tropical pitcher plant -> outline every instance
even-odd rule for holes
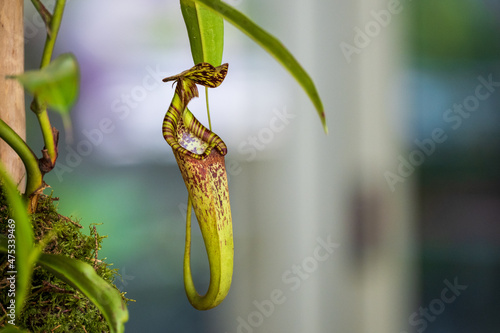
[[[198,310],[209,310],[221,303],[229,292],[232,279],[234,254],[232,222],[228,186],[224,157],[227,153],[227,147],[221,138],[211,131],[210,116],[208,104],[208,88],[216,88],[223,82],[228,70],[228,63],[222,64],[223,38],[223,18],[234,24],[279,60],[300,83],[315,105],[321,119],[325,132],[327,132],[325,117],[321,101],[312,80],[288,51],[284,48],[280,42],[256,25],[241,13],[219,0],[180,0],[181,8],[190,41],[191,51],[195,65],[179,74],[165,78],[164,82],[174,81],[176,85],[174,95],[163,122],[163,136],[172,149],[188,191],[188,203],[186,223],[186,236],[184,260],[184,284],[188,301]],[[210,269],[210,281],[208,290],[204,296],[199,295],[194,285],[190,265],[191,225],[191,213],[193,207],[206,247]],[[202,125],[190,111],[188,105],[191,99],[199,96],[197,85],[205,86],[206,91],[209,128]]]
[[[188,70],[176,76],[165,78],[165,82],[173,80],[177,82],[174,97],[166,114],[163,124],[163,134],[166,141],[171,146],[189,194],[188,205],[185,254],[184,259],[184,273],[185,289],[190,303],[199,310],[204,310],[212,308],[219,304],[227,294],[231,283],[233,263],[233,242],[232,225],[228,186],[224,160],[224,156],[227,152],[227,148],[222,139],[201,124],[187,108],[189,101],[194,97],[198,96],[197,84],[209,87],[217,87],[223,81],[229,65],[225,64],[215,68],[208,63],[201,63]],[[210,283],[208,291],[204,297],[199,296],[195,289],[190,270],[191,204],[194,208],[206,247],[210,266]]]

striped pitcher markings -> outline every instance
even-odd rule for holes
[[[188,207],[186,221],[186,236],[184,260],[184,282],[186,294],[190,303],[198,310],[209,310],[222,302],[229,291],[232,279],[234,253],[232,223],[226,170],[224,157],[227,153],[227,148],[221,138],[201,124],[189,110],[187,106],[191,99],[198,96],[197,84],[213,88],[221,84],[227,73],[228,64],[215,67],[207,63],[200,63],[190,69],[179,74],[163,79],[164,82],[174,81],[176,85],[174,96],[164,119],[162,129],[164,138],[171,147],[175,156],[189,195]],[[191,203],[192,203],[204,241],[210,267],[210,283],[206,294],[202,296],[197,292],[193,282],[190,265],[191,237]]]
[[[176,75],[163,79],[163,82],[173,81],[177,84],[173,99],[165,116],[163,123],[163,135],[168,144],[175,150],[183,154],[187,154],[196,159],[205,159],[210,153],[211,148],[216,147],[223,156],[227,153],[227,148],[222,139],[214,133],[201,124],[187,108],[187,105],[192,98],[199,96],[196,84],[214,88],[220,85],[227,74],[228,64],[215,67],[207,63],[200,63],[192,68]],[[203,153],[197,153],[187,149],[182,146],[182,138],[179,138],[177,129],[183,125],[187,130],[184,134],[188,133],[193,137],[200,139],[208,144]]]

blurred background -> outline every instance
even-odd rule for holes
[[[226,23],[224,61],[229,63],[229,72],[222,86],[209,92],[213,129],[230,148],[226,160],[232,207],[235,248],[233,285],[227,299],[217,308],[203,313],[191,308],[184,294],[182,273],[187,193],[171,150],[162,137],[161,124],[174,92],[171,84],[162,84],[161,78],[179,73],[193,65],[187,36],[178,1],[68,0],[55,53],[74,52],[81,66],[81,94],[72,114],[75,138],[70,143],[62,132],[56,169],[44,178],[58,198],[61,213],[81,219],[82,226],[100,222],[99,234],[108,235],[99,254],[121,271],[122,280],[116,283],[132,300],[126,332],[256,332],[368,332],[372,333],[449,332],[495,332],[499,331],[500,225],[500,90],[500,4],[490,0],[286,1],[226,0],[283,42],[314,79],[324,104],[330,133],[325,136],[312,104],[299,86],[277,62],[237,29]],[[46,32],[30,1],[25,1],[26,70],[38,68]],[[198,291],[207,290],[209,272],[203,241],[195,223],[193,227],[193,273]],[[35,117],[28,114],[28,142],[37,153],[42,147]],[[207,125],[203,94],[189,106],[198,119]],[[52,113],[52,124],[62,130],[63,126],[57,115]]]

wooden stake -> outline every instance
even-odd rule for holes
[[[21,85],[15,80],[5,78],[6,75],[21,74],[24,70],[24,40],[23,17],[23,0],[13,0],[9,1],[0,1],[0,109],[0,118],[4,121],[25,140],[26,136],[25,111],[24,91]],[[2,140],[0,140],[0,159],[18,186],[20,191],[24,193],[25,181],[25,169],[20,159],[14,151]]]

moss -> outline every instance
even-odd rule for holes
[[[95,305],[79,292],[44,269],[38,266],[33,270],[31,293],[26,302],[25,308],[18,321],[18,325],[35,332],[109,332],[107,323]],[[98,252],[105,237],[99,235],[95,224],[90,226],[89,236],[82,233],[82,227],[79,223],[59,214],[54,203],[58,198],[42,195],[39,201],[37,211],[32,216],[35,243],[47,237],[53,238],[47,244],[44,251],[46,253],[65,255],[91,264],[102,278],[114,285],[115,280],[118,276],[117,270],[111,268],[111,264],[98,260]],[[7,263],[5,254],[0,254],[0,301],[2,305],[0,319],[0,327],[4,326],[7,319],[5,315],[5,306],[8,302],[6,272]],[[9,212],[3,193],[0,193],[0,232],[5,234]]]

